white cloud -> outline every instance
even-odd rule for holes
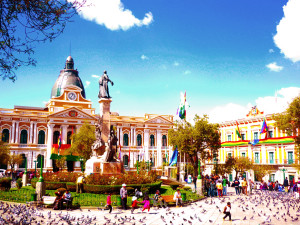
[[[179,63],[176,61],[172,64],[177,67],[178,65],[179,67]]]
[[[273,49],[269,49],[269,53],[274,53],[274,50]]]
[[[279,72],[284,68],[282,66],[278,66],[276,62],[271,63],[265,66],[271,70],[269,71]]]
[[[184,71],[185,76],[186,75],[191,74],[191,71],[189,70],[185,70],[187,71]]]
[[[150,58],[144,55],[142,55],[141,58],[143,60],[148,60]]]
[[[277,26],[277,34],[273,37],[274,41],[277,46],[286,57],[294,62],[300,61],[300,28],[299,30],[300,24],[300,0],[289,0],[285,6],[283,6],[284,17],[281,20]]]
[[[91,82],[89,81],[84,82],[86,83],[85,88],[89,87],[89,86]]]
[[[98,75],[91,75],[91,77],[96,78],[100,78],[100,76]]]
[[[100,25],[104,25],[107,29],[112,30],[127,30],[135,26],[140,27],[146,25],[146,26],[153,22],[153,16],[151,12],[146,13],[143,19],[136,18],[130,10],[125,8],[121,0],[87,0],[85,6],[81,8],[78,12],[80,16],[87,20],[95,22]],[[74,2],[76,0],[67,0],[70,2]],[[78,0],[81,2],[84,0]]]
[[[283,88],[276,92],[274,96],[270,96],[260,97],[255,100],[255,105],[257,106],[258,110],[263,111],[265,115],[267,114],[278,113],[282,112],[287,109],[289,103],[291,103],[294,98],[300,95],[300,88],[296,87],[289,87],[287,88]],[[229,103],[222,106],[218,106],[212,109],[208,114],[211,122],[217,122],[217,123],[234,120],[245,118],[247,113],[248,113],[253,105],[250,103],[243,105],[233,103]]]

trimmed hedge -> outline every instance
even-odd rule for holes
[[[67,189],[71,192],[76,192],[76,183],[68,182],[66,184]]]
[[[9,177],[4,177],[6,178],[1,178],[0,181],[0,190],[9,191],[11,187],[11,183],[12,179]]]
[[[101,194],[105,194],[110,192],[112,194],[119,194],[121,189],[122,185],[96,185],[84,184],[84,192],[89,193]],[[143,188],[147,188],[149,191],[150,192],[154,192],[160,188],[162,182],[160,181],[150,184],[128,184],[127,186],[128,188],[132,188],[135,190],[136,188],[140,190]]]

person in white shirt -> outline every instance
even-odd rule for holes
[[[224,221],[226,217],[229,216],[229,221],[231,221],[231,213],[230,212],[231,208],[231,204],[232,203],[228,202],[224,209],[224,212],[225,216],[223,218]]]
[[[174,198],[172,199],[176,201],[176,207],[180,207],[178,205],[178,202],[182,208],[182,199],[179,187],[175,193],[174,194]]]

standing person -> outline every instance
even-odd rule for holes
[[[142,212],[146,209],[148,209],[148,213],[150,209],[150,200],[148,196],[145,196],[143,202],[142,202],[144,205],[142,211]]]
[[[241,175],[239,178],[239,193],[241,194],[243,190],[242,188],[242,184],[243,178]]]
[[[176,202],[176,207],[180,207],[178,205],[179,203],[182,208],[182,199],[179,187],[176,192],[174,194],[173,200],[177,201]]]
[[[207,195],[208,198],[210,195],[210,184],[209,179],[210,178],[206,177],[204,179],[204,185]]]
[[[213,179],[212,179],[210,183],[210,197],[214,197],[215,195],[216,184]]]
[[[231,208],[231,204],[229,201],[226,206],[224,208],[224,212],[225,216],[223,218],[224,221],[226,217],[229,216],[229,221],[231,221],[231,212],[230,214]]]
[[[227,187],[229,183],[229,182],[226,176],[225,175],[222,181],[223,191],[223,196],[226,196],[227,194]]]
[[[284,184],[283,184],[286,194],[288,191],[288,185],[289,187],[287,176],[284,181]]]
[[[239,189],[239,185],[240,183],[237,177],[236,177],[233,183],[234,183],[235,191],[236,191],[236,195],[240,195]]]
[[[253,185],[254,187],[254,183],[250,178],[249,180],[249,187],[250,195],[252,195]]]
[[[125,210],[127,210],[127,195],[126,184],[124,184],[126,183],[122,184],[122,188],[120,190],[120,195],[122,203],[122,208]]]
[[[196,194],[197,190],[197,185],[196,187],[197,183],[197,176],[194,176],[193,178],[194,188],[196,190],[194,190]]]
[[[217,181],[219,182],[216,184],[218,195],[219,199],[222,195],[223,190],[223,186],[221,182],[222,181]]]
[[[111,193],[108,193],[107,200],[107,204],[106,205],[109,211],[110,214],[112,211],[111,198]]]
[[[75,192],[79,193],[83,193],[84,191],[83,186],[85,177],[83,176],[85,175],[82,175],[78,177],[77,182],[77,191]]]
[[[242,186],[243,192],[246,196],[247,194],[247,182],[245,177],[243,181],[242,182]]]

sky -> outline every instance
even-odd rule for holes
[[[146,113],[169,115],[175,115],[180,102],[181,93],[186,92],[188,105],[187,118],[191,121],[195,114],[201,115],[208,114],[212,123],[244,118],[253,105],[266,114],[285,111],[290,101],[300,93],[300,16],[300,0],[178,0],[167,1],[155,0],[87,0],[87,6],[81,9],[58,38],[51,42],[36,44],[34,57],[37,61],[37,67],[21,67],[16,73],[18,78],[14,83],[7,79],[0,82],[0,108],[12,108],[16,105],[43,107],[50,98],[51,90],[70,53],[74,59],[79,75],[85,86],[86,97],[93,102],[93,106],[99,113],[98,96],[99,87],[97,82],[105,69],[115,86],[108,86],[112,97],[111,110],[121,115],[142,116]]]

